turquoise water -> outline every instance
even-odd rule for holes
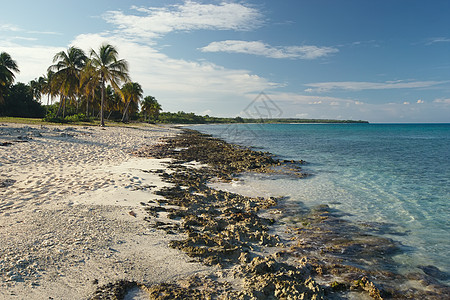
[[[313,175],[304,179],[268,178],[263,176],[245,175],[242,181],[229,189],[242,193],[279,196],[284,195],[289,196],[289,201],[302,203],[307,206],[326,204],[348,214],[345,218],[355,222],[373,222],[390,224],[392,229],[377,233],[403,243],[403,252],[394,258],[405,271],[420,265],[433,265],[445,272],[450,272],[450,129],[450,124],[260,124],[242,125],[200,125],[192,128],[232,142],[270,152],[284,159],[305,160],[308,164],[304,166],[304,170]]]

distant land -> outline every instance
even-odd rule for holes
[[[210,124],[233,123],[279,123],[283,124],[294,123],[298,124],[303,123],[369,123],[368,121],[358,120],[345,120],[323,119],[310,119],[288,118],[251,118],[233,117],[235,118],[227,117],[214,117],[207,115],[203,116],[192,113],[181,112],[176,113],[168,112],[161,112],[155,123],[178,124]]]

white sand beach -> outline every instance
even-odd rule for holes
[[[15,124],[0,124],[0,299],[87,299],[99,286],[122,279],[147,284],[166,282],[199,272],[208,272],[207,267],[191,261],[183,252],[167,247],[168,242],[175,237],[150,227],[143,218],[147,216],[140,203],[160,197],[152,193],[164,184],[158,175],[143,171],[165,169],[164,160],[132,157],[131,152],[142,146],[159,142],[161,138],[176,134],[177,129],[150,125],[137,127],[92,127],[38,126]]]

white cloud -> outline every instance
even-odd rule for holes
[[[175,5],[157,8],[153,7],[149,8],[139,7],[134,6],[131,8],[145,15],[142,16],[127,14],[121,11],[110,11],[104,15],[106,21],[117,26],[121,32],[135,38],[155,38],[173,31],[186,31],[203,29],[226,30],[238,30],[242,31],[251,30],[258,27],[262,24],[262,15],[256,9],[236,3],[228,3],[224,2],[218,5],[210,4],[202,4],[191,1],[187,1],[181,5]]]
[[[225,41],[213,42],[206,46],[200,49],[204,52],[217,52],[242,53],[263,56],[273,58],[309,59],[314,59],[330,55],[330,54],[338,52],[338,49],[329,47],[305,46],[274,47],[260,41],[225,40]]]
[[[294,116],[297,118],[307,118],[308,117],[308,113],[299,113]]]
[[[450,38],[444,37],[437,37],[430,39],[430,41],[426,44],[429,45],[436,43],[443,43],[450,42]]]
[[[327,92],[331,90],[350,90],[354,91],[369,90],[398,89],[425,88],[446,83],[449,81],[399,81],[373,82],[361,82],[349,81],[347,82],[332,82],[310,83],[304,85],[310,87],[306,89],[305,88],[305,92]]]
[[[31,41],[37,41],[37,38],[26,37],[16,36],[14,37],[12,37],[11,40],[16,40]]]
[[[436,99],[432,102],[435,103],[450,104],[450,98],[446,99]]]
[[[61,35],[63,34],[59,32],[49,31],[27,31],[27,33],[32,34],[50,35]]]
[[[56,35],[61,35],[61,33],[50,31],[36,31],[34,30],[26,31],[23,29],[13,24],[0,24],[0,31],[20,32],[25,32],[29,34],[37,34]]]
[[[0,24],[0,31],[11,31],[15,32],[22,31],[22,29],[15,25],[11,24]]]
[[[363,117],[368,117],[366,111],[370,109],[370,104],[369,107],[357,105],[358,101],[351,99],[333,97],[323,96],[315,96],[292,93],[271,93],[267,95],[282,109],[284,113],[282,117],[303,117],[323,119],[362,119]]]
[[[289,103],[299,105],[316,105],[320,104],[328,106],[336,106],[355,105],[355,100],[351,99],[323,96],[316,96],[306,95],[294,93],[269,93],[268,96],[269,98],[278,103]]]
[[[202,115],[210,115],[214,112],[213,111],[209,109],[204,111],[203,111],[198,114]]]

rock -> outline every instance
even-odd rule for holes
[[[426,265],[428,266],[418,266],[424,273],[439,280],[445,281],[450,279],[450,275],[447,273],[442,271],[438,268],[434,266],[430,265]]]
[[[10,281],[21,282],[23,282],[24,281],[22,276],[19,274],[12,274],[9,278]]]
[[[131,282],[123,280],[112,283],[110,283],[106,285],[98,287],[94,294],[90,299],[92,300],[109,299],[123,299],[127,292],[138,285],[134,282]]]
[[[376,287],[374,283],[370,281],[367,277],[364,277],[359,280],[355,281],[352,287],[354,289],[361,289],[367,291],[371,297],[377,300],[384,300],[381,296],[380,290]]]
[[[241,264],[245,264],[249,262],[250,262],[250,254],[247,252],[241,252],[240,256],[239,257],[239,261]]]

